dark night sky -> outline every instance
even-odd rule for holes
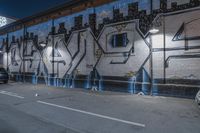
[[[5,16],[17,18],[19,19],[27,17],[40,12],[59,5],[67,2],[71,0],[0,0],[0,15]]]

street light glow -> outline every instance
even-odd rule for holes
[[[159,29],[158,29],[154,27],[150,29],[149,32],[153,34],[155,34],[159,32]]]
[[[40,46],[45,47],[46,47],[47,44],[43,43],[41,43]]]
[[[0,17],[0,27],[5,26],[7,23],[7,19],[5,17],[1,16]]]

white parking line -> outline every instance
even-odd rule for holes
[[[0,94],[6,95],[18,98],[23,99],[25,98],[21,96],[20,96],[17,94],[12,92],[4,91],[0,91]]]
[[[36,101],[39,103],[47,105],[56,107],[72,111],[80,113],[89,115],[97,117],[111,120],[127,124],[140,127],[145,127],[145,124],[138,123],[124,120],[112,117],[107,116],[94,113],[85,111],[72,108],[58,105],[54,104],[41,101]]]

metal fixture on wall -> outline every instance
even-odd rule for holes
[[[153,48],[152,35],[153,35],[159,32],[159,29],[155,27],[157,26],[153,25],[151,29],[149,30],[150,36],[150,70],[151,80],[150,79],[151,88],[150,86],[151,90],[150,94],[153,95],[154,82],[153,69]]]

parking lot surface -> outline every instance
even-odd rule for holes
[[[200,109],[192,99],[185,99],[173,98],[130,95],[125,93],[107,92],[97,92],[81,89],[73,89],[49,87],[44,85],[34,85],[27,83],[19,83],[11,82],[7,84],[0,84],[0,133],[137,133],[200,133]]]

